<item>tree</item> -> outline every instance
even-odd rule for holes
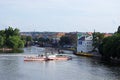
[[[18,48],[23,48],[24,46],[24,41],[20,40],[19,40],[18,44]]]
[[[19,28],[18,30],[17,28],[13,29],[13,28],[9,26],[9,28],[5,29],[6,38],[9,38],[9,36],[20,36]]]
[[[68,45],[72,44],[71,43],[71,41],[70,37],[66,36],[63,36],[61,37],[59,42],[61,46]]]
[[[22,35],[21,38],[21,39],[24,43],[25,45],[26,43],[26,36]]]
[[[30,36],[26,36],[26,46],[31,46],[32,37]]]
[[[0,37],[0,47],[3,47],[4,43],[4,39],[1,35]]]
[[[70,33],[70,35],[68,36],[70,39],[71,44],[75,46],[77,45],[77,33]]]
[[[120,27],[118,27],[118,31],[112,36],[104,38],[102,42],[99,47],[99,51],[103,57],[107,58],[108,59],[114,58],[112,59],[117,58],[119,59],[120,57],[120,33],[119,32],[120,28],[119,30]]]
[[[16,36],[20,36],[20,34],[19,29],[15,28],[13,31],[13,35]]]
[[[120,33],[120,27],[119,25],[117,32],[118,33]]]
[[[7,40],[7,44],[9,48],[17,49],[18,48],[22,48],[24,44],[22,40],[17,36],[9,36],[9,38]]]
[[[26,40],[27,42],[31,42],[32,41],[32,37],[30,36],[26,36]]]
[[[6,28],[5,30],[0,30],[0,47],[3,48],[11,48],[16,49],[25,47],[24,46],[24,39],[23,41],[20,35],[19,29],[15,28],[14,30],[12,27],[8,27],[10,28]]]
[[[0,47],[4,47],[3,46],[5,42],[5,31],[4,30],[0,30]]]
[[[108,37],[104,39],[102,44],[100,46],[99,50],[102,55],[103,56],[107,58],[120,58],[120,35],[116,34],[118,35],[114,35],[110,37]]]
[[[9,26],[9,28],[4,30],[6,31],[5,32],[6,38],[9,38],[9,36],[13,36],[13,32],[14,32],[13,28]]]
[[[0,30],[0,36],[5,37],[5,30]]]
[[[104,38],[104,34],[99,32],[94,32],[93,35],[93,46],[94,46],[93,50],[94,50],[99,47],[99,46],[102,42],[102,41]]]

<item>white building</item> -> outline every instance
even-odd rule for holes
[[[92,47],[93,40],[92,42],[93,37],[92,34],[86,33],[77,33],[78,38],[77,43],[77,52],[89,52],[93,50],[93,45]]]

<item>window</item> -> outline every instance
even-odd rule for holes
[[[80,39],[79,44],[82,45],[82,41]]]

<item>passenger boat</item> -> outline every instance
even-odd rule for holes
[[[73,59],[69,56],[68,56],[60,54],[55,54],[51,55],[47,55],[49,56],[43,55],[36,56],[32,57],[34,56],[24,57],[24,61],[43,61],[56,60],[68,60]]]

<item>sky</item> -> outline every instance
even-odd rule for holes
[[[9,26],[20,29],[21,32],[38,31],[40,32],[45,31],[66,32],[71,32],[75,31],[82,32],[93,32],[94,30],[97,32],[115,32],[120,24],[120,0],[0,0],[0,30],[7,28]]]

